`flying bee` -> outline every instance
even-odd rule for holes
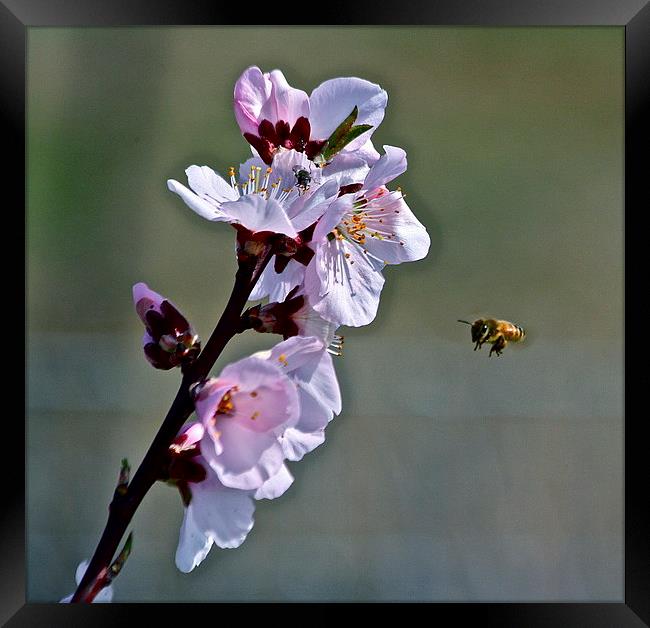
[[[526,335],[526,333],[523,328],[513,323],[504,320],[490,319],[479,319],[471,323],[467,321],[458,319],[458,322],[464,323],[471,326],[471,334],[472,340],[475,344],[474,350],[481,348],[485,342],[492,344],[489,354],[490,358],[494,351],[498,357],[509,342],[522,342]]]
[[[296,186],[304,193],[309,189],[312,178],[310,172],[305,169],[299,165],[295,165],[292,169],[294,173],[296,180]]]

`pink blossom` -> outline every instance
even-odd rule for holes
[[[322,83],[308,96],[304,91],[291,87],[280,70],[264,73],[255,65],[245,70],[235,84],[234,93],[234,106],[235,116],[243,135],[266,163],[270,163],[275,152],[281,148],[290,149],[305,153],[311,161],[318,154],[329,137],[354,109],[358,107],[357,125],[366,124],[372,127],[353,140],[343,149],[343,153],[356,153],[371,163],[378,157],[370,141],[370,136],[383,119],[388,96],[380,86],[356,77],[335,78]]]
[[[137,314],[144,324],[146,329],[143,338],[143,347],[146,358],[154,367],[166,370],[190,362],[198,355],[200,348],[200,342],[192,327],[186,319],[171,302],[152,290],[144,283],[138,283],[133,286],[133,298]]]
[[[419,222],[405,202],[401,190],[391,192],[384,186],[406,170],[406,153],[400,148],[384,146],[385,153],[370,169],[363,183],[358,186],[350,186],[350,192],[331,205],[319,221],[314,231],[311,245],[315,250],[315,258],[305,271],[305,290],[313,307],[324,319],[341,325],[360,326],[368,324],[375,318],[384,281],[382,270],[385,265],[418,260],[426,256],[430,246],[430,238],[424,226]]]
[[[300,406],[296,386],[285,374],[281,363],[273,363],[254,357],[249,357],[225,367],[218,378],[213,378],[200,385],[195,398],[196,413],[205,429],[201,444],[201,453],[216,474],[220,482],[229,488],[246,489],[257,489],[280,470],[284,457],[278,438],[289,427],[293,426],[299,418]]]
[[[225,549],[238,547],[244,542],[254,523],[255,499],[271,499],[281,496],[293,482],[293,477],[285,465],[281,466],[276,474],[271,477],[256,490],[244,490],[231,488],[223,485],[214,470],[200,453],[200,444],[206,428],[199,422],[192,422],[184,427],[170,448],[172,459],[171,467],[184,472],[174,474],[173,480],[181,490],[185,505],[175,560],[179,570],[185,573],[190,572],[205,559],[213,544]],[[174,463],[190,459],[203,470],[203,479],[197,477],[197,473],[185,464],[179,465]],[[190,479],[183,479],[184,475]]]

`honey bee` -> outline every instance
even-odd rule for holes
[[[481,348],[483,344],[487,342],[492,344],[489,354],[490,358],[493,352],[499,357],[508,342],[522,342],[526,335],[524,329],[517,325],[504,320],[490,319],[479,319],[471,323],[467,321],[458,319],[459,322],[467,324],[471,326],[471,334],[472,340],[475,344],[474,350]]]

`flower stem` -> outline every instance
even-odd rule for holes
[[[177,394],[161,426],[125,492],[116,493],[109,507],[109,514],[106,526],[87,569],[70,602],[91,602],[98,591],[93,591],[93,585],[102,572],[108,568],[124,534],[143,498],[159,477],[162,464],[171,443],[194,409],[190,391],[192,385],[206,377],[229,340],[241,330],[240,316],[253,288],[273,254],[268,246],[261,256],[240,259],[233,289],[227,304],[214,330],[196,361],[186,368]]]

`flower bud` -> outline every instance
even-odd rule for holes
[[[285,339],[299,334],[299,329],[298,325],[294,319],[294,315],[303,308],[305,301],[304,296],[301,295],[293,298],[289,297],[282,303],[275,302],[262,306],[261,304],[250,308],[245,312],[243,317],[246,325],[251,328],[261,333],[272,333],[281,334]]]
[[[149,289],[145,283],[138,283],[133,286],[133,295],[136,311],[146,328],[143,340],[144,353],[148,361],[156,368],[167,370],[176,366],[188,364],[194,360],[200,351],[200,341],[190,324],[173,304],[157,293]]]

